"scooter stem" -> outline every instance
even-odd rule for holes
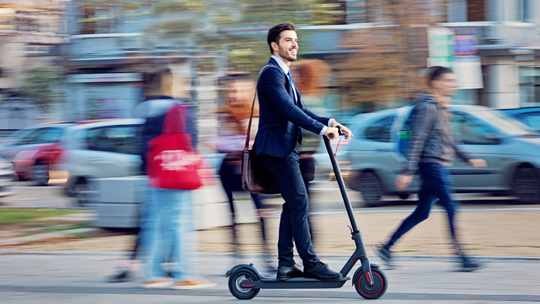
[[[342,176],[331,146],[329,139],[325,136],[322,136],[329,156],[331,161],[334,173],[340,189],[341,194],[343,198],[344,204],[351,224],[352,230],[352,234],[359,232],[354,216],[351,205],[348,198]]]

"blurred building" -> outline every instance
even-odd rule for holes
[[[148,71],[167,66],[173,71],[175,84],[173,95],[177,98],[190,98],[199,103],[202,117],[213,109],[216,100],[214,84],[216,78],[215,71],[208,72],[200,70],[198,64],[206,59],[215,60],[216,56],[208,56],[201,54],[192,35],[188,32],[179,32],[166,36],[157,33],[174,20],[182,20],[188,12],[179,10],[173,14],[159,13],[158,1],[134,1],[131,6],[125,2],[99,2],[72,0],[67,7],[68,32],[71,43],[63,47],[62,51],[64,55],[62,63],[67,72],[67,95],[70,117],[75,120],[133,117],[132,109],[143,99],[143,74]]]
[[[28,98],[24,91],[29,74],[42,68],[55,66],[55,61],[60,55],[59,48],[68,41],[65,31],[64,15],[64,0],[2,0],[0,4],[0,122],[1,137],[15,130],[46,120],[59,120],[64,119],[60,94],[53,104],[45,111],[39,106],[42,101],[37,99]],[[53,90],[61,91],[62,87],[58,87]]]
[[[431,19],[416,15],[418,22],[409,26],[413,28],[425,28],[429,32],[428,39],[429,57],[426,66],[436,64],[452,67],[459,74],[461,89],[454,101],[459,104],[475,104],[498,108],[508,108],[532,106],[540,106],[540,1],[534,0],[427,0],[425,13],[437,20],[436,24],[422,23]],[[380,27],[396,28],[397,21],[384,12],[385,7],[368,0],[346,1],[346,24],[301,27],[306,33],[303,40],[304,47],[300,54],[305,58],[320,58],[337,63],[344,55],[355,51],[346,41],[347,33]],[[393,106],[386,103],[383,107]]]
[[[387,5],[380,1],[364,0],[331,0],[316,4],[312,1],[293,1],[288,8],[276,8],[272,5],[254,1],[216,0],[205,2],[204,10],[216,10],[202,14],[196,2],[158,1],[4,0],[0,5],[0,96],[4,101],[0,106],[0,123],[6,124],[8,116],[21,117],[22,113],[37,113],[16,129],[39,121],[38,116],[48,120],[78,120],[132,116],[132,110],[143,97],[142,78],[143,72],[168,65],[175,75],[175,98],[189,97],[199,104],[201,127],[213,130],[217,127],[213,115],[218,103],[218,78],[230,72],[229,68],[238,62],[247,61],[240,69],[255,75],[270,55],[264,43],[269,26],[287,19],[296,20],[301,41],[300,57],[323,59],[332,66],[334,72],[325,106],[335,110],[336,118],[347,117],[358,112],[397,106],[407,100],[401,96],[396,98],[345,94],[355,89],[366,92],[375,87],[357,87],[362,81],[354,83],[354,72],[347,83],[338,75],[345,69],[356,69],[360,75],[366,67],[377,71],[378,66],[355,65],[349,59],[365,41],[350,40],[351,34],[383,28],[389,31],[422,32],[421,39],[411,35],[413,49],[423,55],[414,57],[416,65],[424,67],[430,64],[450,65],[459,73],[462,88],[454,102],[461,104],[477,104],[500,108],[540,105],[540,0],[426,0],[392,1]],[[46,66],[60,67],[65,75],[64,85],[58,85],[52,90],[59,93],[58,102],[48,109],[46,115],[29,100],[27,108],[17,107],[16,114],[6,114],[11,111],[6,98],[18,98],[27,76],[25,71]],[[374,38],[373,48],[366,57],[389,51]],[[405,14],[398,10],[386,13],[392,5],[415,6]],[[391,63],[378,77],[393,78]],[[203,52],[203,43],[211,45],[215,39],[215,50]],[[369,78],[370,70],[361,76]],[[245,45],[247,35],[252,39]],[[309,4],[309,9],[299,9]],[[0,130],[10,128],[0,125]],[[381,56],[374,60],[384,61]]]
[[[471,96],[466,102],[498,108],[508,108],[540,105],[540,1],[530,0],[485,0],[469,1],[461,0],[453,2],[453,6],[449,8],[448,23],[441,24],[454,31],[456,37],[463,36],[473,36],[479,45],[477,53],[481,60],[481,64],[484,87],[464,96]]]

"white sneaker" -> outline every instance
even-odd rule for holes
[[[173,281],[169,279],[160,279],[154,281],[144,282],[142,286],[145,288],[165,288],[169,287],[173,285]]]
[[[217,284],[212,282],[210,282],[202,278],[198,278],[200,279],[191,280],[187,280],[175,282],[172,287],[172,288],[182,290],[197,289],[212,288],[217,286]]]

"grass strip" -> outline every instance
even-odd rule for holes
[[[66,215],[69,214],[81,213],[85,213],[87,211],[83,211],[60,209],[0,209],[0,227],[4,225],[24,225],[32,222],[41,218]]]

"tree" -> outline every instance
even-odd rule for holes
[[[280,22],[291,21],[297,24],[309,25],[336,24],[345,22],[345,0],[274,0],[270,1],[250,0],[109,0],[96,0],[94,1],[78,1],[78,7],[85,17],[77,21],[83,24],[83,33],[91,33],[104,26],[108,26],[124,22],[145,22],[140,20],[135,21],[136,17],[147,16],[147,27],[143,30],[149,45],[151,40],[170,41],[179,40],[196,41],[196,47],[202,52],[198,55],[223,55],[227,57],[228,69],[250,73],[254,79],[270,55],[266,43],[266,29]],[[204,59],[203,67],[213,66]],[[242,31],[235,33],[235,29]],[[158,19],[154,22],[149,19]]]
[[[20,95],[28,98],[34,101],[42,110],[46,110],[52,103],[57,102],[61,99],[59,91],[55,89],[55,86],[62,84],[65,80],[65,74],[63,69],[58,67],[38,67],[40,68],[35,68],[25,71],[26,76],[24,80],[24,83],[20,90]]]
[[[346,107],[370,110],[391,105],[395,102],[404,102],[411,98],[414,94],[425,87],[422,70],[427,65],[428,51],[427,28],[443,21],[445,8],[444,0],[388,0],[375,2],[367,7],[367,11],[371,14],[371,19],[376,22],[374,27],[354,31],[347,35],[344,42],[345,47],[353,52],[338,64],[337,80],[344,93],[342,97]]]

